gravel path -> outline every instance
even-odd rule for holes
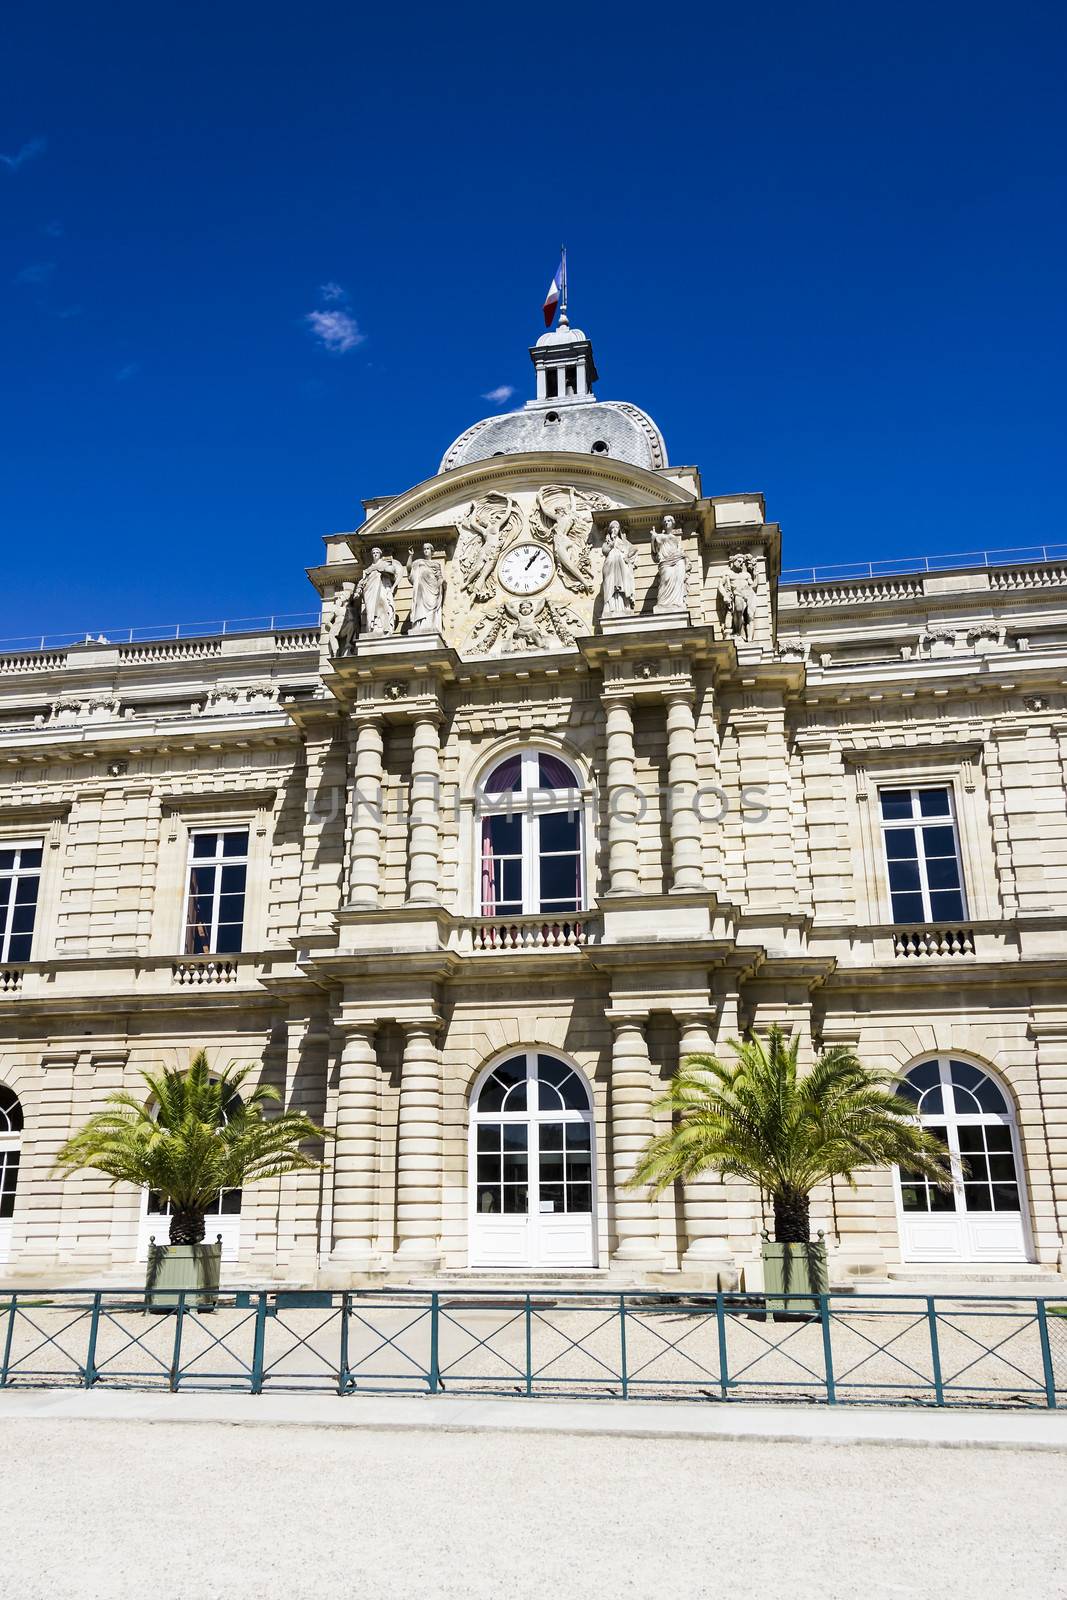
[[[319,1428],[11,1420],[0,1422],[0,1516],[5,1531],[4,1592],[24,1600],[144,1600],[236,1600],[259,1595],[380,1600],[536,1600],[667,1595],[673,1600],[788,1593],[791,1600],[1028,1597],[1056,1600],[1067,1593],[1067,1456],[1001,1449],[938,1450],[883,1446],[370,1432]]]

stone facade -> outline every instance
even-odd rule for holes
[[[1067,1206],[1067,570],[1046,562],[824,584],[780,584],[780,537],[758,494],[706,497],[695,468],[648,467],[598,451],[524,449],[462,464],[368,509],[356,532],[331,536],[311,578],[323,600],[320,629],[74,647],[0,656],[0,845],[40,845],[41,867],[31,957],[0,964],[0,1083],[19,1097],[24,1122],[14,1211],[0,1236],[9,1274],[74,1271],[133,1277],[146,1242],[145,1197],[90,1177],[55,1179],[56,1148],[110,1092],[204,1044],[213,1063],[245,1062],[335,1134],[325,1175],[298,1175],[246,1191],[231,1240],[240,1275],[339,1284],[468,1267],[476,1210],[469,1137],[472,1092],[501,1055],[535,1048],[578,1068],[591,1093],[595,1186],[593,1258],[579,1265],[622,1281],[727,1282],[757,1259],[764,1218],[758,1195],[715,1177],[654,1202],[621,1187],[658,1116],[652,1102],[681,1056],[777,1021],[800,1034],[804,1055],[843,1040],[872,1064],[898,1070],[949,1052],[991,1074],[1012,1107],[1025,1183],[1025,1256],[1050,1270],[1062,1263]],[[578,909],[500,910],[486,900],[481,815],[486,775],[523,748],[558,759],[573,773],[582,844]],[[894,921],[877,800],[883,787],[940,787],[951,793],[967,909],[949,920]],[[839,1273],[883,1272],[902,1263],[899,1194],[893,1173],[875,1173],[816,1197]],[[195,950],[185,932],[190,839],[213,830],[245,830],[248,866],[239,950]],[[445,577],[440,626],[409,629],[408,553],[428,544]],[[617,521],[633,561],[633,609],[602,617],[603,542]],[[684,559],[683,604],[658,605],[665,518],[673,518]],[[395,562],[385,601],[364,578],[384,556]],[[747,619],[730,606],[731,572],[750,584]]]

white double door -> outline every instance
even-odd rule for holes
[[[588,1268],[596,1265],[594,1124],[586,1088],[570,1065],[544,1053],[528,1052],[509,1058],[486,1082],[472,1118],[470,1137],[470,1266],[524,1269]]]

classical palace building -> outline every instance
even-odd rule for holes
[[[402,493],[367,501],[359,528],[325,538],[325,559],[308,574],[321,599],[320,625],[26,648],[0,655],[0,1249],[4,1275],[106,1274],[129,1282],[166,1221],[157,1198],[89,1176],[57,1180],[56,1149],[111,1092],[205,1045],[213,1065],[242,1062],[332,1131],[327,1170],[219,1195],[209,1231],[221,1233],[232,1277],[338,1286],[463,1272],[604,1274],[611,1283],[755,1283],[764,1217],[759,1194],[713,1175],[654,1201],[624,1184],[662,1114],[654,1104],[681,1057],[777,1022],[799,1037],[803,1056],[839,1042],[895,1075],[952,1151],[958,1183],[951,1194],[891,1170],[816,1195],[836,1279],[956,1266],[1010,1274],[1062,1266],[1067,1212],[1067,565],[1028,559],[830,582],[781,580],[779,531],[757,493],[708,495],[695,466],[672,466],[659,427],[636,405],[595,398],[593,348],[565,319],[532,348],[537,394],[519,410],[475,423],[448,448],[436,473]]]

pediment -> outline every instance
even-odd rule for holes
[[[597,496],[618,507],[688,505],[694,503],[694,495],[666,476],[611,459],[561,452],[494,457],[442,474],[417,485],[380,507],[358,531],[361,543],[399,531],[455,525],[473,501],[497,491],[532,505],[538,491],[546,484],[563,483]]]

